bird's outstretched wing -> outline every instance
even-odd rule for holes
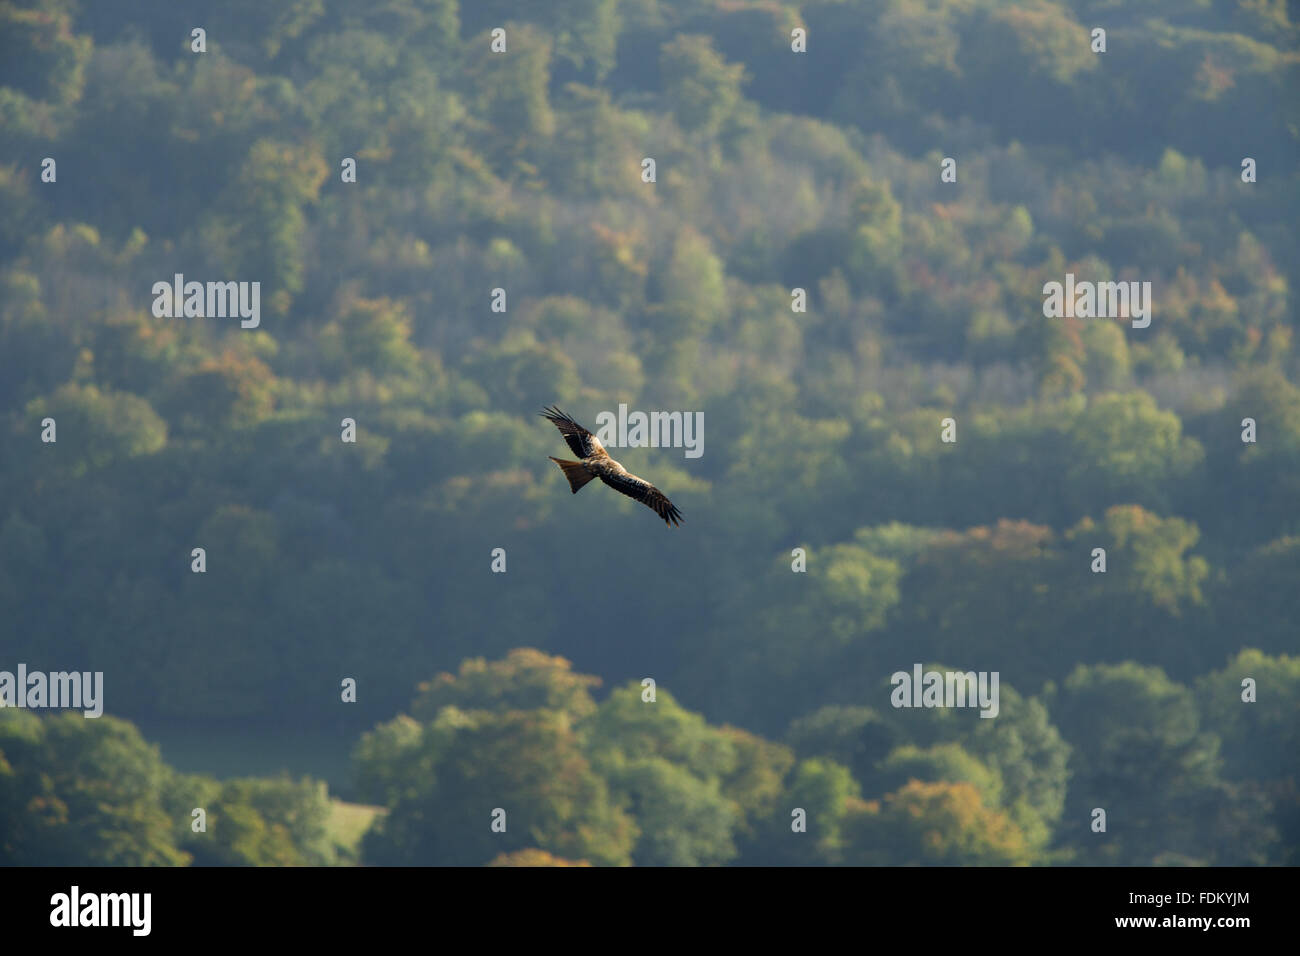
[[[599,454],[607,454],[600,440],[569,416],[553,406],[539,413],[556,425],[574,454],[583,459]]]
[[[601,480],[610,487],[621,493],[645,504],[653,510],[671,526],[679,525],[682,517],[680,512],[663,493],[648,482],[629,473],[618,475],[600,475]]]

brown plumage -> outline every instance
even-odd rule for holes
[[[618,462],[610,457],[597,437],[555,406],[539,413],[556,425],[574,454],[580,457],[581,461],[566,461],[549,456],[561,469],[575,494],[593,478],[597,478],[615,490],[645,504],[653,510],[670,526],[679,526],[682,515],[663,493],[648,482],[630,473]]]

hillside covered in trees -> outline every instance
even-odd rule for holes
[[[1300,308],[1300,7],[1280,0],[375,0],[0,0],[0,669],[103,672],[105,717],[0,709],[0,864],[1126,864],[1295,864],[1300,835]],[[548,456],[567,452],[538,409],[554,402],[592,429],[602,410],[677,410],[703,416],[702,449],[610,447],[616,458],[669,494],[686,521],[671,531],[642,506],[596,485],[574,497]],[[329,734],[352,769],[346,795],[377,809],[365,837],[342,841],[324,784],[253,772],[266,734]],[[999,714],[891,706],[891,675],[914,666],[1001,674]],[[146,740],[148,727],[226,727],[249,751],[247,768],[223,777],[177,771]],[[1150,321],[1045,315],[1044,285],[1079,280],[1150,283]],[[260,283],[260,318],[159,316],[154,287],[184,280]]]

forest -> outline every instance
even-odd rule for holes
[[[993,865],[1296,865],[1300,838],[1300,306],[1300,3],[1266,0],[0,0],[0,668],[102,673],[104,717],[0,706],[0,865]],[[682,510],[679,529],[597,482],[575,496],[549,458],[568,451],[539,410],[554,403],[594,431],[601,412],[675,410],[706,423],[698,457],[679,448],[609,448]],[[891,705],[891,675],[914,667],[1000,674],[999,712]],[[1046,314],[1044,287],[1067,279],[1150,285],[1150,320]],[[158,312],[154,287],[184,280],[260,284],[260,320]],[[225,741],[220,761],[193,740]]]

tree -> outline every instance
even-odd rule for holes
[[[463,710],[486,710],[497,712],[541,709],[564,712],[575,720],[591,715],[597,707],[589,691],[600,684],[600,679],[589,675],[572,673],[570,661],[530,648],[518,648],[509,652],[504,660],[490,662],[481,657],[463,660],[457,674],[441,673],[432,680],[419,684],[419,692],[411,707],[412,714],[420,720],[433,720],[443,708],[450,706]]]
[[[507,35],[507,52],[499,54],[490,52],[488,35],[484,32],[468,42],[475,53],[467,56],[467,78],[474,93],[469,113],[473,116],[486,154],[492,157],[498,172],[505,174],[513,173],[517,160],[535,156],[555,132],[555,117],[548,98],[553,44],[547,35],[532,25],[508,22],[494,25],[504,27]]]
[[[792,574],[788,552],[770,564],[761,578],[742,583],[726,598],[716,626],[690,654],[708,672],[725,660],[727,679],[722,684],[710,683],[710,693],[722,714],[765,730],[776,728],[796,715],[813,709],[818,701],[811,689],[836,680],[846,656],[868,649],[899,597],[900,569],[895,562],[877,557],[854,544],[840,544],[817,550],[808,549],[808,574]]]
[[[1049,705],[1073,750],[1071,786],[1061,835],[1082,861],[1116,865],[1154,865],[1163,860],[1199,861],[1209,864],[1259,862],[1275,838],[1266,817],[1242,813],[1237,818],[1238,829],[1229,845],[1210,846],[1200,832],[1206,818],[1200,810],[1218,803],[1227,813],[1250,795],[1235,793],[1220,780],[1219,738],[1202,730],[1195,701],[1189,689],[1168,679],[1161,669],[1133,664],[1079,666],[1060,687],[1049,690]],[[1106,810],[1108,830],[1103,834],[1089,831],[1094,807]]]
[[[944,743],[925,749],[907,745],[894,749],[882,762],[880,772],[884,789],[888,792],[899,790],[912,782],[931,783],[939,782],[968,784],[976,789],[985,807],[1000,808],[1003,786],[1000,775],[964,750],[958,743]]]
[[[917,750],[894,751],[894,759],[906,764],[929,766],[928,775],[934,778],[936,768],[946,768],[946,773],[991,795],[1000,785],[1000,801],[988,807],[1003,811],[1015,826],[1026,851],[1037,860],[1047,851],[1066,806],[1070,748],[1055,725],[1043,700],[1022,696],[1001,674],[999,680],[997,717],[986,718],[973,708],[892,708],[880,711],[897,738]],[[889,776],[889,761],[881,761],[867,784],[869,794],[879,794],[898,784],[899,776]],[[881,680],[875,692],[886,701],[892,688],[888,680]],[[979,767],[962,758],[956,751],[939,749],[942,745],[958,745],[965,755],[979,762]],[[940,663],[928,663],[924,670],[945,672],[955,669]]]
[[[264,304],[277,314],[286,313],[293,297],[303,290],[306,266],[303,243],[307,227],[305,208],[316,201],[327,174],[326,162],[316,150],[265,137],[253,143],[239,171],[215,207],[221,211],[210,220],[209,241],[220,251],[228,269],[242,276],[256,276],[261,283]]]
[[[845,823],[848,843],[847,860],[857,865],[1017,866],[1030,863],[1030,854],[1022,833],[1007,816],[983,804],[979,790],[971,783],[925,782],[914,780],[880,800],[856,806]]]
[[[851,813],[860,806],[859,789],[847,768],[828,760],[813,758],[800,761],[793,769],[781,798],[777,800],[770,815],[759,822],[755,837],[744,842],[740,863],[747,865],[782,865],[789,866],[834,865],[844,861],[850,837],[846,830]]]
[[[8,3],[0,8],[0,80],[0,87],[12,88],[34,98],[66,103],[75,102],[81,95],[85,65],[93,46],[90,36],[72,33],[73,15],[56,2],[44,0],[30,10]]]
[[[508,853],[502,853],[491,861],[487,866],[500,867],[588,867],[592,865],[586,861],[573,861],[554,856],[543,850],[531,848]]]
[[[40,719],[28,710],[0,709],[0,819],[6,822],[0,833],[0,863],[12,866],[148,866],[185,864],[190,857],[174,844],[172,822],[160,798],[169,773],[156,747],[145,742],[133,725],[107,715],[89,720],[74,712]]]
[[[1160,410],[1151,396],[1143,392],[1104,395],[1094,398],[1069,429],[1071,463],[1066,471],[1067,494],[1077,513],[1095,512],[1116,501],[1131,501],[1160,512],[1168,512],[1173,504],[1170,489],[1193,478],[1205,455],[1199,442],[1183,437],[1181,420],[1174,413]]]
[[[892,752],[899,741],[899,730],[894,724],[884,719],[871,707],[831,705],[820,709],[791,723],[785,739],[801,758],[823,757],[848,767],[858,784],[872,787],[879,762]]]
[[[654,702],[643,700],[643,687],[634,683],[614,690],[582,726],[595,766],[610,782],[611,791],[636,819],[641,833],[632,857],[636,865],[707,865],[728,862],[736,853],[733,837],[754,832],[754,822],[779,803],[782,781],[794,758],[787,750],[737,728],[709,726],[700,715],[684,710],[667,690],[657,687]]]
[[[727,121],[734,116],[742,102],[741,88],[745,80],[745,68],[739,64],[728,64],[713,48],[711,38],[702,35],[682,34],[662,46],[660,54],[660,70],[664,80],[665,97],[680,127],[688,134],[716,135]]]
[[[846,274],[857,290],[871,293],[887,299],[900,293],[901,208],[893,194],[888,181],[864,178],[857,185],[852,204],[853,231],[846,252]]]
[[[332,373],[338,375],[357,369],[365,369],[379,376],[409,373],[417,367],[419,360],[418,352],[410,343],[411,327],[409,314],[405,305],[387,298],[374,300],[358,299],[341,308],[337,317],[320,331],[321,355]]]
[[[1254,649],[1243,649],[1229,659],[1223,667],[1199,678],[1195,685],[1203,721],[1221,738],[1225,777],[1236,780],[1276,781],[1297,775],[1297,763],[1287,757],[1300,751],[1300,656],[1269,655]],[[1255,702],[1243,702],[1244,682],[1248,678],[1254,682]]]
[[[720,791],[717,779],[700,778],[682,766],[657,757],[627,759],[619,755],[611,755],[602,764],[602,771],[610,783],[611,794],[637,823],[639,835],[632,851],[632,862],[639,866],[696,866],[725,864],[737,854],[732,837],[737,823],[735,811]]]
[[[573,859],[586,859],[598,865],[628,864],[637,831],[631,819],[611,801],[608,787],[583,754],[567,713],[546,710],[491,712],[462,710],[447,706],[425,727],[417,750],[403,763],[404,779],[386,817],[363,840],[363,859],[379,865],[484,865],[503,852],[535,848]],[[498,809],[506,811],[504,833],[491,829]]]
[[[329,834],[328,823],[331,811],[325,783],[306,779],[296,781],[283,777],[276,779],[247,778],[226,781],[200,805],[206,810],[206,832],[195,833],[188,826],[181,842],[183,848],[192,854],[194,865],[267,866],[333,865],[338,861],[337,850]]]
[[[60,464],[60,470],[71,477],[78,477],[118,461],[137,456],[154,454],[163,448],[167,440],[167,426],[146,400],[132,394],[102,391],[94,385],[66,384],[47,397],[35,400],[27,406],[27,415],[35,430],[46,416],[55,419],[58,436],[62,443],[53,447],[70,450],[67,456]]]

